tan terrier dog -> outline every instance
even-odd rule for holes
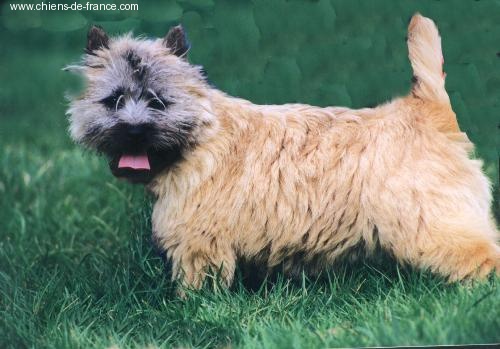
[[[232,284],[237,260],[252,261],[270,270],[279,265],[290,274],[303,268],[313,274],[345,258],[368,257],[379,249],[392,255],[400,262],[431,270],[452,280],[483,278],[500,265],[500,249],[497,243],[498,231],[490,211],[491,194],[488,180],[481,170],[482,161],[470,159],[468,153],[473,147],[466,135],[460,131],[445,88],[440,36],[432,20],[416,14],[409,23],[408,36],[409,56],[414,72],[414,83],[410,94],[377,107],[354,110],[342,107],[322,108],[303,104],[257,105],[245,100],[231,97],[209,85],[198,68],[188,63],[184,56],[189,48],[181,26],[171,29],[164,39],[148,40],[127,36],[110,39],[100,27],[90,28],[84,64],[67,68],[83,72],[88,82],[87,90],[81,97],[72,101],[69,111],[73,140],[107,155],[113,175],[146,184],[157,197],[152,218],[154,239],[172,262],[174,279],[187,286],[199,288],[209,270],[219,271],[223,283]]]

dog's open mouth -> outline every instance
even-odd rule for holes
[[[138,183],[147,184],[157,175],[181,159],[181,153],[180,148],[175,147],[169,149],[157,150],[153,148],[149,148],[147,151],[137,152],[129,152],[108,154],[109,166],[113,175],[119,178],[128,180],[133,183]]]
[[[109,164],[112,172],[116,177],[126,179],[134,183],[148,183],[152,178],[152,171],[149,157],[147,153],[135,154],[125,154],[125,153],[111,159]]]

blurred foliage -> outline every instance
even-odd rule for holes
[[[405,41],[407,20],[416,10],[436,20],[442,34],[448,90],[461,127],[477,145],[477,152],[486,162],[485,169],[496,186],[498,181],[500,74],[499,64],[500,2],[495,0],[433,1],[289,0],[194,0],[160,1],[122,0],[113,3],[139,3],[139,11],[12,11],[9,4],[25,2],[18,0],[1,3],[0,34],[2,45],[0,52],[0,138],[9,143],[23,142],[53,152],[70,145],[66,132],[64,92],[78,90],[79,79],[60,71],[64,65],[77,60],[85,44],[86,29],[92,24],[98,24],[114,35],[133,30],[137,34],[163,36],[169,27],[180,22],[187,28],[192,45],[190,61],[204,66],[210,80],[222,90],[258,103],[302,102],[318,105],[345,105],[353,108],[374,105],[408,92],[411,73]],[[92,0],[93,4],[114,2]],[[61,0],[52,3],[65,3]]]

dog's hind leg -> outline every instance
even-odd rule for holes
[[[474,187],[473,179],[469,178],[454,182],[452,178],[446,182],[432,183],[432,178],[427,174],[421,173],[423,185],[432,185],[419,189],[411,187],[412,183],[401,178],[388,180],[379,194],[373,210],[374,222],[378,229],[378,236],[381,247],[393,255],[400,261],[422,269],[428,269],[446,277],[451,281],[466,279],[482,279],[495,269],[500,276],[500,247],[498,243],[498,231],[488,209],[489,197],[482,188]],[[472,181],[469,186],[468,180]]]
[[[496,244],[493,238],[487,232],[491,232],[491,228],[480,224],[451,224],[441,222],[427,226],[406,239],[400,239],[391,243],[391,252],[398,258],[419,268],[427,269],[444,276],[450,281],[456,281],[464,279],[483,279],[494,270],[500,275],[500,249]]]

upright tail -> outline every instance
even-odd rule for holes
[[[424,17],[417,13],[411,19],[408,29],[408,39],[409,57],[414,73],[414,84],[411,92],[417,97],[429,101],[447,104],[450,103],[448,95],[445,89],[445,75],[443,71],[443,65],[444,61],[441,46],[441,39],[437,27],[431,19]]]

